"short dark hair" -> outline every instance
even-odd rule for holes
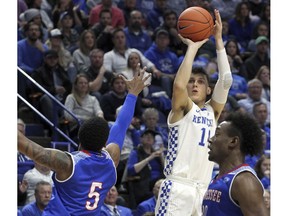
[[[229,122],[231,122],[231,126],[228,131],[228,136],[239,136],[240,140],[240,150],[246,155],[248,154],[252,156],[256,155],[260,155],[263,153],[264,147],[263,143],[262,142],[262,132],[258,124],[255,119],[248,115],[249,114],[238,112],[233,112],[228,115],[225,120]]]
[[[81,146],[84,150],[87,150],[99,152],[106,144],[108,137],[110,129],[106,120],[100,117],[93,117],[83,122],[79,129],[78,135]]]

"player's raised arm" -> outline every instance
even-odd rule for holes
[[[106,150],[108,151],[112,158],[116,167],[118,165],[120,157],[120,152],[122,148],[127,129],[131,123],[132,119],[134,115],[135,106],[138,94],[147,86],[151,84],[145,84],[145,82],[151,75],[144,77],[144,75],[146,68],[140,69],[140,65],[138,65],[138,72],[132,80],[128,80],[120,75],[122,79],[126,82],[128,89],[128,94],[122,107],[117,117],[115,122],[111,128],[107,142]]]
[[[217,82],[214,88],[214,89],[210,103],[214,110],[215,118],[217,121],[224,107],[227,100],[229,90],[231,86],[233,81],[230,67],[225,49],[223,44],[222,33],[222,24],[221,17],[219,11],[215,9],[214,14],[215,12],[215,18],[216,18],[214,30],[214,34],[216,46],[217,60],[219,74]]]
[[[188,47],[184,58],[179,68],[175,77],[173,86],[172,105],[172,114],[173,112],[172,122],[174,122],[180,119],[183,115],[183,113],[191,108],[192,104],[188,105],[190,100],[188,96],[187,87],[192,71],[192,66],[196,55],[198,50],[208,39],[204,39],[204,40],[198,42],[194,42],[190,39],[184,38],[179,34],[178,36],[181,38],[182,42],[186,44]]]

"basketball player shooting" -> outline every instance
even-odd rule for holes
[[[214,11],[216,20],[213,31],[216,43],[217,62],[219,70],[219,77],[215,86],[211,99],[206,101],[212,90],[209,86],[209,77],[203,68],[192,68],[194,59],[198,50],[208,39],[196,42],[178,35],[181,39],[188,47],[182,63],[176,75],[173,87],[172,104],[172,109],[169,114],[167,120],[169,131],[168,152],[165,161],[164,173],[166,177],[161,186],[155,210],[155,215],[160,216],[190,215],[197,216],[202,215],[201,208],[202,200],[212,176],[212,172],[214,163],[208,160],[208,139],[214,135],[218,119],[223,109],[227,99],[228,93],[232,83],[232,77],[227,57],[222,38],[222,27],[221,18],[218,10]]]

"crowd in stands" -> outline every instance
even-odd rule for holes
[[[116,75],[121,75],[129,79],[133,77],[138,63],[142,67],[147,67],[147,72],[152,73],[150,86],[146,87],[138,97],[133,120],[127,132],[117,172],[118,176],[117,183],[109,192],[102,208],[103,215],[109,215],[115,210],[117,215],[143,215],[153,210],[162,178],[163,162],[166,152],[168,138],[167,117],[171,108],[172,87],[175,75],[183,59],[186,48],[177,35],[177,18],[184,9],[193,6],[202,6],[212,13],[214,8],[219,9],[223,22],[223,38],[233,77],[233,83],[229,93],[228,101],[219,120],[221,123],[229,112],[246,112],[253,116],[263,130],[264,153],[256,158],[247,157],[245,161],[255,169],[266,190],[266,196],[270,198],[270,70],[270,0],[255,1],[249,0],[77,0],[18,0],[18,33],[17,42],[18,66],[82,122],[92,116],[100,116],[112,125],[127,95],[127,85]],[[52,181],[50,177],[52,171],[41,168],[38,164],[34,164],[34,168],[30,169],[18,179],[18,215],[40,215],[51,196]],[[69,128],[68,135],[77,142],[77,131],[79,127],[69,113],[58,107],[48,95],[22,76],[18,74],[18,93],[25,99],[30,102],[48,119],[59,124],[65,120]],[[211,87],[218,76],[214,39],[212,35],[210,40],[201,47],[194,61],[194,67],[204,67],[211,79]],[[18,119],[18,128],[25,132],[25,119]],[[53,135],[53,128],[40,120],[49,133]],[[30,161],[18,153],[18,162]],[[18,111],[27,105],[18,100]]]

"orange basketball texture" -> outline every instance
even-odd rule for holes
[[[195,7],[197,6],[193,7],[190,7],[184,10],[180,15],[177,23],[178,33],[185,38],[188,38],[195,42],[200,41],[202,40],[210,37],[213,31],[214,23],[213,19],[210,13],[205,9],[201,7]]]

